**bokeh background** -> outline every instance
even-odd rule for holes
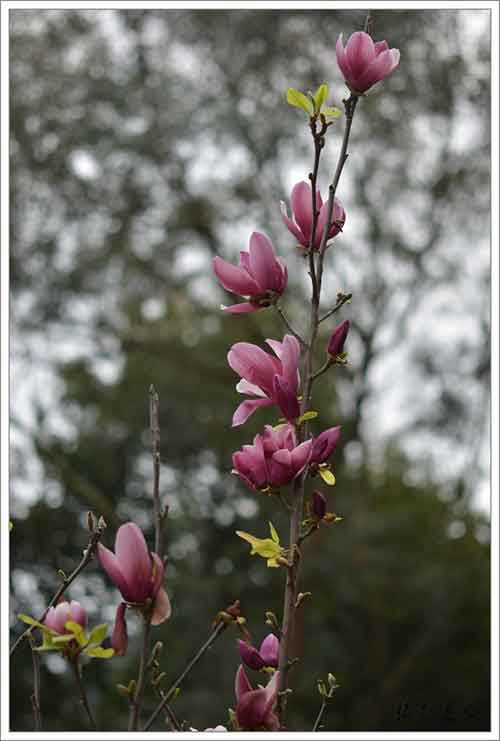
[[[238,597],[256,642],[265,635],[264,611],[281,612],[283,575],[252,559],[234,529],[264,534],[269,517],[284,532],[286,519],[274,500],[250,493],[230,473],[232,452],[274,417],[260,411],[241,429],[229,429],[237,397],[225,354],[235,340],[261,342],[284,332],[272,311],[241,317],[222,316],[218,305],[227,299],[211,274],[210,260],[216,253],[234,261],[254,228],[267,232],[290,268],[287,311],[299,327],[306,322],[307,279],[292,238],[280,222],[279,203],[311,169],[311,144],[304,114],[283,102],[287,86],[308,90],[328,81],[334,105],[347,93],[334,58],[336,36],[363,28],[364,10],[11,10],[11,506],[12,636],[19,634],[18,611],[39,614],[58,584],[57,569],[72,570],[86,542],[85,512],[90,509],[108,520],[107,546],[121,522],[132,519],[152,538],[148,389],[153,382],[161,396],[162,490],[170,505],[168,587],[174,610],[172,619],[154,632],[164,643],[163,668],[172,680],[208,634],[215,613]],[[348,367],[324,377],[314,401],[323,425],[342,424],[343,440],[333,459],[338,485],[328,492],[330,507],[345,519],[306,543],[301,586],[314,596],[300,614],[290,728],[310,730],[320,703],[315,681],[333,671],[341,686],[324,722],[326,730],[487,730],[489,726],[489,128],[490,16],[486,10],[392,10],[374,12],[374,35],[401,49],[401,65],[378,93],[361,101],[354,121],[351,152],[338,193],[347,209],[347,225],[328,255],[324,306],[333,305],[337,290],[352,291],[354,300],[341,314],[352,321]],[[174,705],[179,718],[198,728],[225,722],[233,702],[233,677],[238,664],[234,634],[227,632],[192,674]],[[125,728],[127,707],[114,685],[135,676],[138,637],[130,620],[130,656],[85,668],[90,697],[103,731]],[[56,655],[43,656],[42,704],[45,730],[85,730],[69,674]],[[94,563],[69,591],[87,607],[92,622],[112,621],[118,596]],[[12,730],[31,730],[31,658],[25,645],[12,664]],[[325,193],[339,148],[342,121],[331,127],[320,182]],[[156,702],[148,691],[146,710]]]

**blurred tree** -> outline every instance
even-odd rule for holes
[[[233,533],[237,525],[258,533],[268,518],[285,527],[274,501],[248,494],[229,474],[232,452],[273,416],[258,414],[242,430],[230,431],[235,379],[224,360],[228,347],[240,338],[258,343],[283,331],[270,312],[243,318],[222,317],[209,259],[217,252],[232,260],[255,227],[268,232],[288,262],[292,278],[287,300],[294,322],[301,326],[307,286],[298,256],[280,221],[278,203],[310,169],[311,149],[303,119],[282,101],[288,85],[307,90],[326,80],[338,105],[345,92],[333,57],[336,37],[362,27],[363,11],[11,10],[11,232],[13,407],[12,535],[12,612],[38,612],[55,589],[57,568],[70,569],[85,543],[83,512],[91,508],[109,521],[108,546],[118,523],[131,517],[151,535],[147,389],[153,381],[161,397],[162,488],[171,505],[168,529],[168,583],[174,606],[173,619],[154,633],[165,642],[165,669],[172,678],[209,631],[214,613],[239,596],[256,637],[264,633],[264,611],[281,611],[281,576],[252,561]],[[375,35],[402,49],[402,65],[378,95],[364,99],[354,122],[352,153],[339,194],[347,209],[346,229],[329,258],[326,294],[333,305],[338,288],[353,292],[350,364],[317,387],[321,424],[343,423],[343,454],[336,453],[337,486],[330,497],[346,521],[307,543],[302,587],[313,592],[313,604],[304,608],[297,691],[290,727],[309,729],[319,706],[315,680],[333,670],[342,685],[327,715],[326,728],[338,730],[484,730],[489,727],[488,522],[471,507],[486,464],[483,455],[488,393],[489,46],[487,11],[376,11]],[[237,662],[233,636],[225,635],[205,659],[175,703],[179,717],[198,727],[224,722]],[[113,687],[136,671],[132,656],[87,671],[101,727],[109,731],[125,724],[126,704]],[[44,665],[43,708],[47,730],[84,729],[59,662],[50,657]],[[71,593],[86,602],[95,618],[112,620],[116,600],[98,569],[90,568]],[[13,729],[32,728],[27,648],[15,658],[12,675]],[[333,170],[341,122],[332,131],[325,161]]]

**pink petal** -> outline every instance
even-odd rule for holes
[[[114,553],[99,542],[97,549],[100,562],[104,570],[120,591],[124,599],[127,600],[132,599],[129,595],[129,588],[127,582]]]
[[[241,342],[233,345],[228,354],[228,362],[231,368],[243,378],[253,384],[257,385],[267,393],[272,395],[273,378],[275,374],[275,370],[270,356],[257,346],[249,343]]]
[[[311,461],[317,463],[322,463],[328,460],[341,437],[341,427],[337,426],[323,431],[314,441],[311,456]]]
[[[262,642],[259,649],[259,653],[266,666],[278,667],[278,663],[280,644],[279,639],[271,632]]]
[[[364,92],[376,83],[384,79],[398,66],[400,55],[399,50],[395,49],[390,49],[383,52],[376,57],[365,71],[363,75],[359,78],[358,83],[360,92]]]
[[[259,670],[266,665],[263,659],[260,655],[259,651],[249,644],[242,640],[238,640],[238,649],[240,657],[244,664],[250,668],[255,670]]]
[[[232,422],[233,427],[241,425],[260,407],[270,406],[274,403],[266,398],[267,399],[248,400],[241,403],[237,408],[233,415]]]
[[[242,665],[240,665],[237,671],[235,679],[235,694],[237,702],[239,703],[240,699],[248,692],[252,691],[252,687],[249,681],[244,669]]]
[[[277,487],[283,486],[289,483],[294,477],[294,473],[292,465],[292,460],[291,453],[287,450],[281,449],[274,453],[269,464],[269,474],[270,484]]]
[[[291,389],[296,392],[299,385],[299,377],[298,368],[300,357],[300,346],[298,341],[293,335],[285,335],[283,340],[281,352],[282,374],[285,379],[290,385]]]
[[[274,379],[274,397],[284,416],[288,420],[296,420],[300,415],[300,409],[296,392],[292,388],[285,378],[276,375]]]
[[[312,223],[312,206],[311,185],[304,181],[302,181],[294,186],[291,196],[291,203],[294,219],[305,237],[307,246],[311,231]]]
[[[57,633],[62,634],[67,633],[65,626],[66,622],[72,620],[69,604],[64,601],[58,604],[54,607],[50,608],[44,621],[46,625]]]
[[[215,257],[212,262],[214,271],[219,281],[224,288],[229,291],[243,296],[258,294],[259,289],[256,283],[250,275],[241,267],[235,266],[219,257]]]
[[[266,235],[258,232],[253,232],[250,238],[250,243],[249,250],[251,270],[252,275],[258,285],[260,292],[264,292],[268,290],[275,291],[277,287],[275,276],[276,256],[272,244]]]
[[[258,730],[264,723],[266,715],[267,703],[267,698],[265,689],[257,689],[246,693],[237,703],[236,714],[236,718],[239,726],[245,730]]]
[[[256,304],[248,302],[236,304],[228,306],[221,305],[221,309],[226,312],[235,314],[244,313],[248,313],[260,310],[260,307]]]
[[[154,596],[163,584],[164,576],[164,570],[165,570],[163,561],[160,558],[155,552],[151,552],[151,556],[153,564],[152,569],[152,595]]]
[[[250,273],[250,259],[249,252],[247,251],[240,251],[240,266],[249,273]]]
[[[130,601],[141,602],[151,595],[151,586],[152,563],[149,551],[143,534],[139,527],[130,521],[118,529],[115,542],[115,554],[121,570],[126,580],[130,593]]]
[[[48,609],[43,622],[47,627],[56,632],[58,632],[55,627],[57,623],[56,622],[55,608],[53,607],[48,608]]]
[[[281,295],[286,288],[288,280],[288,272],[287,267],[278,257],[276,260],[275,274],[276,272],[276,284],[277,286],[276,291]]]
[[[151,618],[151,625],[158,625],[170,618],[172,610],[169,598],[164,588],[162,586],[156,594],[153,612]]]
[[[300,474],[309,461],[310,459],[312,448],[312,440],[308,440],[295,448],[291,453],[292,461],[292,465],[294,472],[294,478]]]
[[[78,601],[71,600],[69,607],[71,616],[69,619],[74,622],[79,624],[81,627],[85,628],[87,621],[87,617],[85,609],[81,605]]]
[[[122,602],[118,606],[116,613],[114,626],[111,640],[111,644],[117,656],[121,656],[125,654],[128,646],[128,635],[125,614],[127,607],[126,603]]]
[[[270,680],[265,688],[267,711],[271,710],[277,698],[278,693],[280,676],[280,672],[276,671]]]
[[[384,51],[388,50],[389,48],[388,42],[384,40],[382,41],[376,42],[374,46],[375,50],[375,53],[377,56]]]
[[[290,218],[287,213],[285,203],[281,201],[281,209],[282,219],[285,225],[288,229],[304,247],[308,247],[308,239],[304,236],[302,232],[296,224]]]
[[[351,73],[346,53],[343,44],[343,34],[341,33],[338,38],[336,45],[336,54],[337,62],[344,78],[346,82],[351,75]]]
[[[356,32],[351,35],[345,48],[351,74],[351,78],[353,83],[362,75],[371,62],[376,58],[375,49],[373,41],[370,35],[364,32]]]
[[[260,397],[267,397],[260,387],[250,383],[244,379],[241,379],[236,386],[236,390],[241,394],[254,395]]]

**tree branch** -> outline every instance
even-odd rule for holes
[[[90,562],[94,555],[99,541],[103,534],[106,524],[102,516],[99,520],[97,528],[91,533],[87,547],[83,553],[83,558],[73,572],[67,577],[63,581],[61,585],[50,601],[43,613],[37,621],[42,623],[49,609],[57,603],[69,587]],[[29,626],[18,638],[11,647],[10,652],[11,657],[22,642],[32,634],[35,626]]]

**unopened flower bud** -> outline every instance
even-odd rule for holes
[[[95,529],[96,523],[93,513],[89,510],[87,513],[87,528],[89,532],[93,533]]]
[[[115,622],[112,635],[111,643],[116,655],[121,656],[125,654],[128,646],[128,636],[125,618],[125,612],[127,605],[123,602],[121,602],[118,607],[116,613]]]
[[[327,511],[327,502],[325,497],[321,491],[315,490],[312,495],[312,512],[317,520],[321,520],[324,518]]]
[[[328,354],[334,357],[343,352],[343,348],[349,331],[350,324],[348,320],[345,320],[334,328],[327,349]]]
[[[257,649],[241,640],[238,640],[238,648],[240,657],[243,663],[250,668],[255,670],[259,670],[265,666],[265,662]]]

